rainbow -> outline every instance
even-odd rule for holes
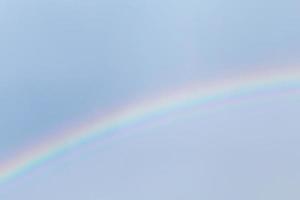
[[[254,73],[250,75],[226,79],[221,81],[213,82],[209,84],[195,83],[177,90],[173,93],[162,95],[151,100],[142,101],[139,103],[135,103],[109,115],[104,117],[99,117],[89,120],[83,125],[64,130],[56,134],[57,137],[48,138],[42,143],[24,150],[10,160],[0,163],[0,183],[4,183],[28,172],[46,161],[63,153],[77,146],[113,133],[117,130],[136,123],[159,116],[163,115],[172,111],[189,107],[196,105],[204,105],[211,102],[221,102],[227,99],[236,99],[257,93],[273,90],[300,89],[300,67],[294,67],[267,71],[263,73]]]

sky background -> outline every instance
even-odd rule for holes
[[[275,1],[197,0],[176,1],[166,0],[88,0],[84,1],[74,0],[1,0],[0,8],[0,161],[12,157],[17,150],[39,143],[45,138],[67,124],[85,121],[93,112],[107,112],[151,96],[155,96],[196,81],[200,83],[215,80],[219,80],[274,68],[284,68],[291,63],[296,64],[300,62],[300,4],[298,0]],[[280,92],[244,100],[237,103],[213,107],[198,106],[168,115],[144,124],[118,131],[113,138],[95,141],[77,148],[0,187],[0,199],[11,200],[27,199],[34,200],[72,199],[76,200],[155,199],[231,199],[299,199],[300,171],[300,129],[299,125],[300,103],[300,89],[288,93]]]

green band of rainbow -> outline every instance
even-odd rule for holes
[[[0,183],[3,183],[25,173],[44,162],[72,148],[92,140],[101,138],[101,137],[112,133],[113,131],[158,115],[162,115],[174,110],[215,101],[221,101],[228,98],[238,98],[242,96],[253,94],[259,91],[265,91],[278,88],[293,88],[300,89],[300,67],[295,67],[282,70],[275,70],[262,73],[255,73],[251,75],[216,82],[204,85],[200,83],[196,84],[177,90],[172,94],[161,96],[152,100],[138,103],[121,110],[103,118],[97,118],[89,121],[83,126],[72,128],[72,130],[65,130],[60,133],[58,138],[48,138],[45,142],[24,151],[12,159],[6,162],[0,163]]]

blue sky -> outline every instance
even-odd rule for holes
[[[285,67],[287,63],[299,63],[300,43],[300,25],[299,2],[295,0],[279,1],[226,1],[222,0],[186,1],[143,1],[49,0],[38,1],[4,0],[0,2],[0,51],[1,55],[0,64],[0,159],[4,160],[12,155],[18,149],[39,142],[52,131],[73,121],[83,121],[91,112],[120,107],[147,96],[152,96],[195,81],[204,82],[271,68],[276,65]],[[117,132],[121,136],[103,141],[94,141],[47,163],[24,176],[0,187],[0,197],[7,200],[28,199],[157,199],[298,199],[300,195],[296,188],[300,181],[299,162],[299,127],[298,123],[300,95],[297,89],[294,93],[273,95],[215,108],[197,108],[179,112],[140,126]]]

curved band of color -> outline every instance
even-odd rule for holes
[[[300,89],[300,69],[290,68],[289,69],[268,71],[264,73],[256,73],[246,76],[214,82],[211,84],[204,85],[200,83],[191,85],[178,90],[171,94],[162,96],[149,101],[140,102],[103,118],[99,119],[97,118],[86,122],[86,126],[77,127],[61,132],[57,138],[49,138],[45,142],[24,151],[19,155],[8,161],[0,164],[0,183],[3,183],[25,173],[42,163],[74,147],[109,134],[116,130],[156,116],[162,115],[171,111],[195,105],[199,105],[211,102],[224,100],[230,98],[238,98],[247,95],[253,95],[257,92],[262,92],[274,89],[286,89],[291,88]]]

